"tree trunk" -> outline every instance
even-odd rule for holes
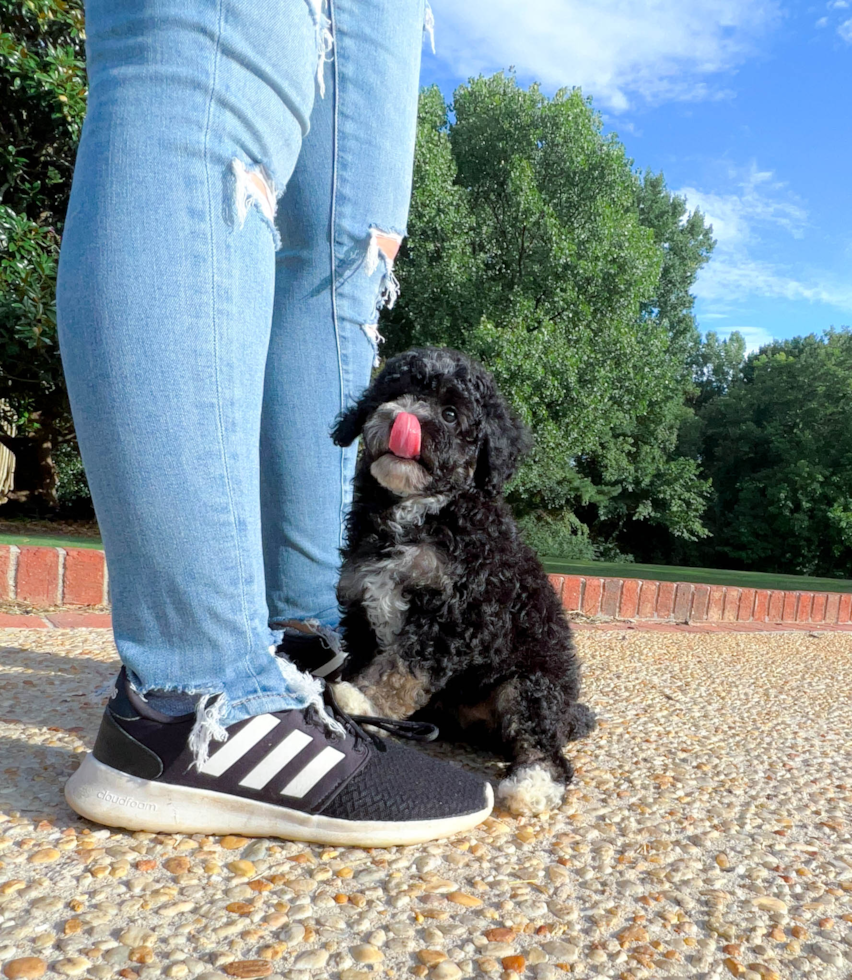
[[[15,459],[14,453],[0,442],[0,503],[5,502],[14,485]],[[6,415],[8,411],[8,404],[0,401],[0,432],[10,436],[15,437],[16,427],[14,423],[6,421]]]
[[[0,442],[15,454],[14,488],[7,496],[8,500],[20,502],[37,502],[53,510],[58,509],[57,478],[53,452],[57,439],[57,433],[52,421],[39,413],[37,429],[28,436],[13,436],[0,432]]]

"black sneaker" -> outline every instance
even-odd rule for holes
[[[308,632],[284,626],[281,642],[275,648],[275,654],[289,660],[302,672],[308,673],[329,683],[339,680],[346,657],[342,649],[339,641],[317,632]],[[327,634],[334,634],[329,630]]]
[[[489,815],[494,800],[490,785],[462,769],[361,729],[359,721],[404,737],[426,740],[434,736],[434,726],[372,718],[352,718],[342,712],[326,689],[326,711],[343,729],[343,735],[331,733],[314,708],[264,714],[227,726],[228,740],[213,744],[208,760],[197,768],[188,744],[196,714],[171,717],[155,711],[130,687],[123,669],[106,710],[93,750],[66,784],[65,793],[69,805],[80,815],[106,825],[142,831],[267,836],[335,845],[390,846],[423,842],[471,829]]]

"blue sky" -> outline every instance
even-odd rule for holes
[[[538,80],[549,94],[561,86],[579,85],[603,115],[607,129],[617,132],[637,167],[664,171],[668,185],[709,217],[719,245],[695,286],[696,308],[700,328],[725,334],[740,329],[752,349],[772,337],[785,338],[852,322],[852,0],[821,0],[817,3],[770,0],[518,0],[434,0],[436,55],[424,46],[423,83],[437,82],[447,96],[468,76],[514,66],[522,84]]]

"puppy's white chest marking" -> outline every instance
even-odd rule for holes
[[[392,516],[390,527],[394,534],[398,537],[402,535],[406,527],[423,525],[426,515],[438,513],[447,502],[449,498],[441,493],[433,496],[425,497],[416,496],[405,499],[394,506],[391,512]]]
[[[410,603],[404,592],[416,587],[445,589],[449,583],[441,556],[433,546],[426,544],[396,545],[386,557],[343,570],[340,582],[341,595],[345,601],[360,600],[381,647],[386,650],[391,649],[395,638],[402,628]]]

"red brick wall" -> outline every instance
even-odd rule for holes
[[[852,624],[852,594],[751,589],[687,583],[658,582],[650,580],[551,575],[550,579],[566,611],[597,618],[699,623],[703,622]],[[99,605],[108,602],[107,572],[103,552],[98,549],[0,546],[0,599],[17,600],[36,608],[60,605]]]
[[[106,564],[102,550],[83,548],[60,548],[29,546],[8,546],[0,546],[0,599],[20,601],[36,608],[60,605],[100,605],[108,601]]]
[[[753,589],[632,579],[608,579],[552,574],[550,578],[566,611],[595,617],[699,623],[703,622],[847,624],[852,622],[852,594]]]

